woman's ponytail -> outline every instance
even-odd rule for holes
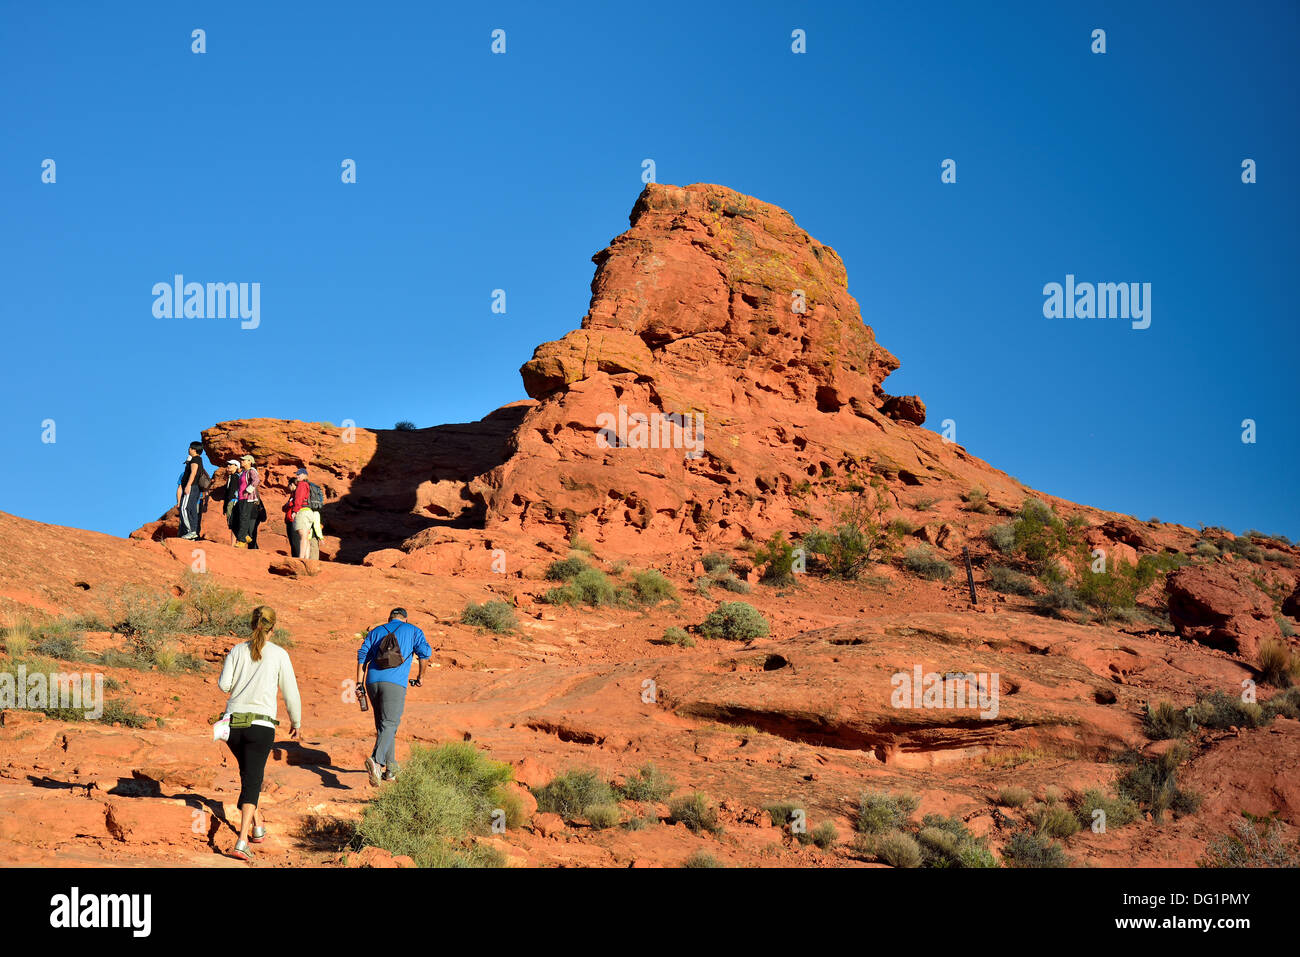
[[[249,640],[249,651],[253,661],[261,661],[262,652],[269,637],[274,631],[276,626],[276,612],[269,606],[259,606],[253,610],[251,618],[252,635]]]

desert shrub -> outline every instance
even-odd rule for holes
[[[834,825],[831,821],[824,821],[811,831],[809,835],[811,842],[820,849],[825,850],[835,845],[838,840],[838,832]]]
[[[702,792],[695,792],[669,801],[669,814],[672,823],[684,823],[691,831],[717,833],[721,831],[717,818],[717,811]]]
[[[630,831],[638,831],[648,829],[658,823],[658,819],[652,815],[643,815],[645,816],[633,817],[622,823],[623,828]]]
[[[543,602],[554,605],[587,605],[595,607],[613,603],[618,597],[617,591],[606,575],[598,569],[588,567],[574,575],[564,586],[550,589],[543,595]]]
[[[731,565],[731,561],[730,557],[724,554],[716,552],[711,552],[704,555],[701,562],[706,573],[713,575],[728,572]]]
[[[1035,600],[1035,605],[1040,611],[1060,617],[1065,617],[1065,612],[1076,612],[1085,610],[1085,606],[1071,586],[1064,581],[1049,581],[1046,593],[1038,596]]]
[[[1069,538],[1066,524],[1055,512],[1053,508],[1040,500],[1030,498],[1025,500],[1019,512],[1011,523],[1013,544],[1011,552],[1019,556],[1033,568],[1041,570],[1054,562],[1067,546]]]
[[[234,634],[242,636],[248,634],[252,604],[241,590],[222,586],[208,575],[189,572],[184,579],[183,607],[189,612],[189,627],[196,634],[217,636]]]
[[[415,424],[408,420],[403,420],[395,423],[394,429],[398,431],[415,431],[417,428]]]
[[[583,558],[573,555],[563,559],[554,561],[548,566],[545,577],[551,581],[568,582],[582,572],[592,568]]]
[[[1293,686],[1285,691],[1275,695],[1262,705],[1266,719],[1270,720],[1279,715],[1293,719],[1300,719],[1300,688]]]
[[[1015,530],[1011,522],[989,527],[985,532],[985,537],[996,550],[1005,555],[1012,555],[1015,549]]]
[[[1294,637],[1296,633],[1295,628],[1288,619],[1280,614],[1275,614],[1275,620],[1283,637]]]
[[[61,661],[78,661],[85,658],[82,634],[57,625],[41,627],[35,631],[34,651],[38,654]]]
[[[1037,804],[1029,811],[1029,821],[1038,833],[1050,837],[1067,838],[1081,829],[1076,815],[1066,807],[1058,803]]]
[[[595,806],[615,803],[615,796],[609,785],[594,769],[574,769],[559,775],[546,785],[532,790],[537,801],[539,810],[556,814],[567,821],[586,816],[588,809]]]
[[[801,805],[790,802],[779,802],[763,807],[774,826],[783,828],[792,824],[795,814],[803,810]]]
[[[996,803],[1004,807],[1017,808],[1021,807],[1028,803],[1032,796],[1029,790],[1022,787],[1011,786],[1002,788],[997,795]]]
[[[752,590],[748,582],[738,578],[733,574],[727,573],[720,575],[715,575],[709,580],[714,584],[730,592],[742,594],[747,594]]]
[[[706,638],[745,641],[766,637],[769,633],[770,627],[764,616],[748,602],[722,602],[699,626],[699,632]]]
[[[1191,720],[1189,716],[1189,709],[1180,709],[1167,701],[1156,704],[1148,703],[1144,718],[1144,731],[1154,740],[1162,740],[1182,737],[1191,730]]]
[[[1283,838],[1281,826],[1275,816],[1260,817],[1244,812],[1242,819],[1232,823],[1230,833],[1216,838],[1211,842],[1198,866],[1210,868],[1300,868],[1300,844],[1288,846]]]
[[[1005,864],[1017,868],[1058,868],[1068,866],[1069,861],[1060,845],[1029,828],[1015,833],[1002,851]]]
[[[616,789],[621,799],[648,802],[657,802],[666,801],[676,787],[675,782],[661,771],[652,763],[647,763],[637,770],[635,775],[627,777],[621,786]]]
[[[1033,596],[1036,592],[1034,579],[999,564],[988,568],[989,586],[998,592],[1023,596]]]
[[[872,561],[886,557],[896,548],[897,536],[885,518],[892,505],[888,487],[879,476],[873,476],[871,485],[839,511],[838,524],[831,534],[815,528],[803,537],[802,543],[807,553],[818,558],[832,577],[855,581]]]
[[[1130,798],[1108,796],[1099,789],[1089,789],[1080,794],[1075,803],[1075,812],[1079,822],[1083,827],[1092,828],[1095,812],[1099,810],[1104,813],[1104,824],[1107,829],[1124,826],[1133,822],[1139,817],[1140,811],[1136,803]]]
[[[1220,551],[1212,542],[1201,540],[1196,543],[1194,551],[1197,556],[1210,559],[1216,558],[1220,555]]]
[[[662,637],[658,643],[675,645],[683,647],[694,647],[694,639],[683,629],[676,626],[671,626],[665,630]]]
[[[461,623],[475,627],[481,627],[496,633],[503,633],[511,631],[519,625],[513,607],[503,600],[490,600],[481,604],[470,601],[461,614]]]
[[[641,604],[651,606],[667,601],[678,603],[679,599],[677,590],[670,580],[657,570],[652,569],[632,573],[632,591],[635,601]]]
[[[585,816],[589,824],[593,829],[600,830],[617,826],[621,821],[621,812],[615,804],[597,804],[586,809]]]
[[[702,850],[697,850],[684,862],[683,867],[688,868],[706,868],[711,869],[722,868],[723,866],[714,856]]]
[[[1134,608],[1139,587],[1137,567],[1121,561],[1107,561],[1105,571],[1093,571],[1088,567],[1080,574],[1075,593],[1081,602],[1097,611],[1104,618],[1122,610]]]
[[[575,531],[571,535],[569,541],[570,548],[575,551],[582,552],[590,555],[594,554],[595,549],[593,544],[584,538]]]
[[[1241,701],[1240,697],[1229,695],[1219,689],[1207,695],[1198,695],[1197,701],[1188,710],[1188,715],[1193,725],[1220,730],[1232,727],[1245,728],[1256,728],[1268,723],[1269,716],[1258,703]]]
[[[759,580],[768,585],[787,585],[794,581],[795,546],[786,540],[784,532],[779,530],[754,552],[754,562],[765,567]]]
[[[858,815],[856,825],[857,831],[868,834],[878,834],[891,830],[900,829],[905,826],[919,805],[919,799],[915,794],[903,793],[896,795],[885,792],[866,791],[860,795]]]
[[[710,594],[710,586],[713,584],[713,580],[707,576],[698,576],[694,582],[694,586],[696,593],[702,597],[708,597]]]
[[[921,866],[923,859],[921,849],[916,840],[906,833],[896,830],[891,830],[876,836],[871,843],[873,854],[880,861],[896,868],[915,868]]]
[[[988,501],[987,492],[982,487],[976,486],[969,490],[963,497],[967,511],[983,514],[991,513],[993,509]]]
[[[911,508],[918,511],[930,511],[936,503],[936,498],[929,496],[921,496],[906,504]]]
[[[889,530],[891,534],[899,538],[902,538],[912,534],[916,529],[915,525],[903,518],[897,518],[889,523]]]
[[[1258,658],[1258,667],[1263,681],[1276,687],[1289,687],[1293,681],[1300,677],[1300,660],[1293,655],[1285,642],[1274,639],[1265,639],[1259,643]]]
[[[1053,785],[1046,785],[1043,791],[1044,796],[1043,800],[1049,804],[1054,804],[1060,802],[1064,796],[1064,792],[1059,786]]]
[[[468,836],[489,833],[494,812],[506,804],[512,773],[509,765],[489,760],[470,743],[456,742],[432,750],[416,746],[401,775],[368,803],[357,829],[356,844],[378,846],[395,855],[409,855],[422,867],[501,866],[500,856],[483,849],[465,850],[459,843]]]
[[[972,868],[997,867],[996,860],[984,841],[974,836],[961,819],[928,813],[923,819],[916,837],[921,850],[923,866],[942,868]]]
[[[1199,807],[1200,798],[1196,793],[1182,788],[1178,785],[1178,770],[1189,755],[1188,747],[1180,743],[1161,754],[1149,757],[1131,753],[1120,758],[1131,766],[1119,779],[1116,786],[1120,797],[1130,799],[1149,812],[1157,823],[1162,822],[1165,811],[1172,811],[1177,814],[1191,814]]]
[[[903,563],[908,570],[929,580],[945,580],[951,577],[954,572],[952,565],[945,560],[934,554],[930,549],[923,547],[919,547],[906,550]]]
[[[4,642],[6,654],[13,659],[24,658],[31,650],[36,630],[28,619],[14,618],[5,623],[0,630],[0,639]]]

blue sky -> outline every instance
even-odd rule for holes
[[[961,445],[1032,486],[1138,517],[1300,534],[1295,427],[1297,213],[1298,9],[1294,3],[1011,3],[740,3],[407,5],[203,3],[85,4],[5,5],[1,18],[0,274],[7,358],[0,386],[0,509],[33,519],[125,534],[169,507],[184,446],[215,421],[260,416],[387,426],[467,421],[524,395],[517,370],[536,346],[577,326],[589,300],[590,256],[625,228],[649,157],[661,183],[717,182],[787,208],[808,232],[840,251],[866,321],[903,363],[885,389],[925,398],[931,429],[952,418]],[[151,286],[180,272],[192,280],[261,282],[261,324],[154,318]],[[1070,273],[1082,281],[1152,283],[1152,324],[1043,318],[1043,286]],[[357,161],[357,184],[339,182],[344,158]],[[940,183],[940,163],[957,161],[957,184]],[[507,315],[491,313],[494,288],[507,290]],[[493,28],[506,30],[506,54],[489,52]],[[1258,183],[1241,183],[1242,159],[1256,160]],[[1106,29],[1107,53],[1090,53],[1093,29]],[[790,52],[793,29],[807,31],[807,54]],[[192,29],[206,30],[207,53],[191,53]],[[43,159],[55,159],[57,182],[41,183]],[[1256,420],[1257,442],[1240,441],[1245,418]],[[43,420],[56,421],[56,442],[41,442]]]

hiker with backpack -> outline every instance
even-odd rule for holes
[[[179,536],[185,540],[196,540],[200,538],[201,524],[201,513],[203,498],[211,483],[211,478],[202,462],[203,443],[195,441],[189,444],[187,456],[182,472],[178,480],[176,497],[179,516]]]
[[[269,640],[276,627],[276,613],[269,605],[254,608],[251,618],[252,634],[249,639],[234,646],[224,660],[217,686],[229,695],[223,714],[213,721],[214,740],[225,739],[238,763],[241,787],[238,803],[240,814],[239,836],[229,856],[251,863],[250,843],[262,843],[267,833],[258,806],[268,756],[274,744],[277,721],[277,692],[283,696],[291,724],[289,737],[300,740],[302,723],[301,702],[292,663],[285,649]]]
[[[371,703],[376,727],[376,742],[372,754],[366,758],[365,765],[371,786],[379,786],[382,780],[395,780],[398,773],[395,739],[402,715],[408,686],[421,687],[425,662],[431,655],[431,650],[421,629],[406,622],[407,612],[401,607],[392,609],[387,623],[370,629],[358,652],[357,687],[363,688]],[[411,656],[419,658],[417,676],[409,679]]]
[[[236,510],[237,515],[236,538],[235,547],[257,549],[257,535],[258,527],[265,516],[259,493],[261,480],[252,454],[246,454],[241,458],[242,470],[239,476]]]
[[[290,556],[305,559],[319,559],[319,539],[324,536],[321,530],[319,514],[324,502],[323,488],[309,481],[306,468],[300,468],[290,482],[290,496],[284,506],[286,527],[290,548]]]

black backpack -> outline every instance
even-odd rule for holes
[[[386,670],[398,667],[405,662],[406,658],[402,653],[400,644],[395,634],[396,626],[394,626],[379,642],[374,660],[374,665],[377,669]]]
[[[323,506],[324,502],[324,493],[322,487],[314,483],[308,482],[309,489],[307,498],[306,507],[314,511],[319,512]]]
[[[207,492],[211,485],[211,477],[200,459],[194,459],[197,471],[194,483],[201,492]]]

